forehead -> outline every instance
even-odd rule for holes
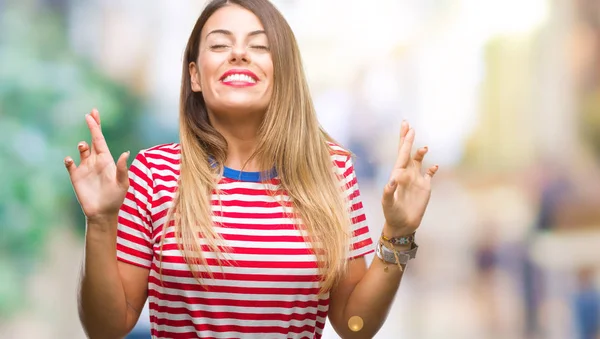
[[[230,31],[235,35],[245,35],[251,32],[259,30],[265,30],[259,18],[250,11],[237,5],[228,5],[217,10],[209,17],[202,30],[202,38],[206,37],[206,35],[212,31],[217,29]]]

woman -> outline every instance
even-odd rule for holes
[[[421,174],[421,164],[427,149],[422,147],[411,158],[414,130],[402,123],[398,158],[389,183],[384,190],[382,204],[386,222],[378,247],[378,258],[367,268],[364,255],[373,251],[350,154],[332,141],[319,127],[308,91],[295,38],[284,18],[267,0],[213,0],[201,14],[189,38],[184,57],[180,110],[180,144],[161,145],[139,152],[128,171],[126,163],[129,153],[123,153],[115,164],[101,132],[98,110],[85,116],[92,138],[91,148],[85,141],[79,144],[81,163],[77,167],[69,156],[64,160],[78,199],[88,220],[79,299],[81,323],[90,338],[115,338],[125,336],[135,324],[148,297],[153,338],[320,338],[327,317],[342,338],[370,338],[382,327],[402,276],[403,267],[416,250],[413,234],[420,223],[430,196],[430,181],[438,167]]]

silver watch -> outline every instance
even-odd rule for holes
[[[418,245],[413,242],[410,250],[406,251],[398,252],[397,251],[398,261],[396,261],[396,257],[393,250],[388,248],[380,241],[377,246],[376,254],[380,259],[389,264],[407,264],[409,260],[416,258],[416,254],[418,249]]]

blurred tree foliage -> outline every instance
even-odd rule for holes
[[[89,140],[89,134],[84,121],[84,114],[97,106],[102,114],[103,131],[115,156],[128,149],[133,153],[142,148],[142,139],[136,124],[143,110],[142,99],[123,85],[114,82],[105,76],[88,61],[77,55],[69,48],[68,33],[65,14],[55,8],[49,8],[33,1],[12,1],[1,4],[0,21],[0,186],[0,276],[0,319],[8,317],[27,304],[25,279],[42,263],[46,238],[58,228],[76,225],[77,231],[83,234],[84,220],[63,164],[63,158],[67,155],[77,156],[76,144],[81,140]]]

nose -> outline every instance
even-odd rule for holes
[[[233,63],[248,63],[250,60],[247,50],[244,46],[236,45],[231,49],[230,62]]]

